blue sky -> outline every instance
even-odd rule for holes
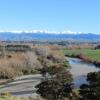
[[[70,31],[77,32],[88,32],[98,34],[100,34],[100,0],[0,0],[0,30],[6,31],[19,30],[28,30],[26,31],[35,30],[42,30],[55,31],[64,32],[62,31],[67,31],[72,32]]]

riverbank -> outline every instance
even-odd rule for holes
[[[82,84],[87,83],[87,79],[86,81],[87,77],[87,74],[91,72],[98,72],[100,69],[93,64],[92,63],[88,63],[78,58],[66,57],[66,58],[69,63],[71,67],[71,69],[69,70],[73,77],[74,88],[76,89],[80,89],[79,88]]]
[[[85,55],[79,54],[80,55],[76,54],[78,55],[71,54],[73,55],[65,55],[66,57],[70,57],[77,58],[81,59],[88,63],[92,63],[98,67],[100,67],[100,62],[94,61],[93,60],[89,58],[84,56]]]
[[[98,67],[100,67],[100,50],[86,49],[76,49],[74,50],[70,49],[72,50],[66,49],[64,49],[62,50],[65,56],[70,57],[78,58],[83,60],[88,63],[92,63],[96,65]]]

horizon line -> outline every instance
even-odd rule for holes
[[[59,31],[55,31],[41,30],[0,30],[0,33],[13,33],[18,34],[27,33],[31,33],[29,34],[34,33],[32,34],[36,33],[40,33],[43,34],[41,33],[48,34],[87,34],[92,33],[90,34],[94,34],[96,33],[86,32],[77,32],[69,30],[60,32]],[[97,35],[99,35],[98,33]]]

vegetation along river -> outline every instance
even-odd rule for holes
[[[85,62],[82,60],[77,58],[73,58],[67,57],[67,61],[68,60],[71,67],[70,71],[73,76],[73,80],[74,86],[75,88],[79,88],[81,84],[82,86],[83,83],[87,83],[86,77],[88,73],[92,72],[96,72],[100,70],[100,68],[97,68],[94,64]]]

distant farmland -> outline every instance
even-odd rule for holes
[[[70,49],[72,50],[67,49],[63,49],[63,53],[66,55],[70,56],[74,56],[81,55],[85,57],[86,58],[90,59],[92,61],[100,62],[100,49],[95,49],[97,50],[91,49]]]

